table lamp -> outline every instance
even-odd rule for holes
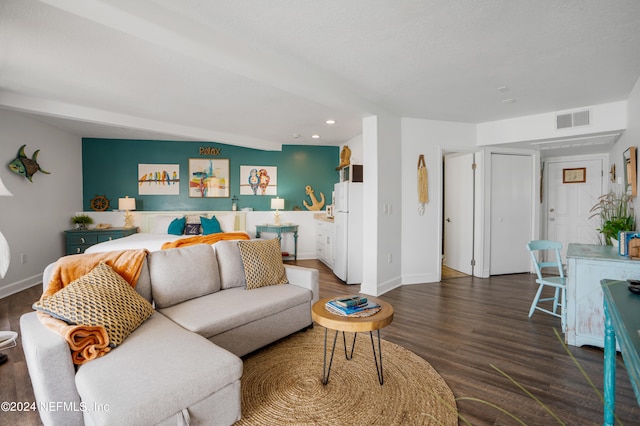
[[[130,198],[127,196],[124,198],[119,198],[118,207],[119,210],[125,210],[125,219],[124,228],[133,228],[134,224],[133,217],[130,211],[136,209],[135,198]]]
[[[275,199],[271,199],[271,209],[275,209],[276,211],[274,218],[274,224],[279,226],[281,224],[280,221],[279,209],[284,209],[284,204],[285,200],[280,198],[273,198]]]
[[[8,269],[10,261],[10,251],[8,243],[2,233],[0,231],[0,278],[4,278],[5,274]],[[0,196],[14,196],[5,186],[0,177]]]

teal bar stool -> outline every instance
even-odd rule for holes
[[[560,242],[545,240],[536,240],[528,242],[527,246],[532,258],[535,268],[537,276],[536,282],[539,286],[529,312],[529,317],[531,317],[536,309],[541,311],[561,318],[561,322],[562,330],[565,331],[566,315],[566,281],[560,253],[562,246]],[[542,292],[545,286],[555,287],[554,297],[541,298]],[[546,309],[538,305],[542,302],[549,302],[553,300],[553,310]],[[543,275],[542,269],[554,269],[554,275]],[[557,311],[560,307],[560,313]]]

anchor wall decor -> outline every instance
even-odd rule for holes
[[[314,191],[310,185],[305,186],[305,192],[311,200],[312,204],[310,206],[304,199],[303,202],[304,206],[311,211],[318,211],[322,209],[325,203],[325,196],[321,191],[320,196],[321,200],[320,201],[315,197]]]

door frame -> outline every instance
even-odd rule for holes
[[[484,233],[482,251],[483,255],[483,262],[479,267],[482,277],[486,278],[490,276],[491,243],[491,187],[490,183],[492,177],[491,154],[517,155],[530,156],[532,164],[532,186],[531,190],[532,204],[532,211],[530,231],[530,240],[539,239],[540,231],[540,212],[542,208],[542,204],[540,199],[541,169],[540,153],[538,151],[526,149],[513,149],[497,147],[493,147],[484,149],[484,169],[483,178],[486,183],[484,190],[484,220],[482,228]],[[535,272],[532,264],[530,272]]]
[[[461,154],[470,153],[475,154],[476,171],[475,180],[475,204],[474,209],[475,213],[474,222],[474,246],[473,248],[475,261],[474,274],[473,276],[487,279],[488,275],[483,277],[481,265],[485,262],[485,255],[482,249],[484,245],[484,232],[482,224],[484,223],[484,202],[485,198],[484,193],[485,189],[484,180],[485,158],[484,149],[473,147],[461,147],[451,146],[443,147],[439,144],[438,149],[439,167],[441,187],[440,195],[437,201],[439,225],[438,230],[438,238],[439,244],[438,248],[440,264],[442,264],[442,257],[444,218],[444,196],[445,192],[444,181],[444,155],[459,153]],[[441,281],[442,275],[442,269],[440,266],[437,271],[437,282]]]
[[[475,153],[457,153],[445,153],[443,157],[443,195],[444,199],[443,208],[443,245],[441,249],[443,266],[445,265],[459,272],[469,275],[473,275],[475,271],[474,263],[475,259],[475,211],[476,207],[475,203],[476,189],[475,174],[472,164],[476,164]],[[452,223],[448,223],[451,216],[455,217]],[[451,203],[455,203],[457,208],[453,208]],[[446,244],[453,241],[450,247]],[[448,263],[455,260],[453,265]],[[458,232],[451,232],[455,228]],[[452,236],[457,236],[452,240]]]

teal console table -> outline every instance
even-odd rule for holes
[[[273,233],[277,234],[277,238],[281,241],[281,233],[293,233],[294,241],[294,260],[297,260],[297,247],[298,229],[298,225],[294,224],[277,225],[273,224],[266,224],[264,225],[256,225],[256,238],[260,238],[260,234],[264,232],[269,233]]]
[[[616,346],[616,341],[619,346],[638,404],[640,403],[640,295],[635,295],[628,290],[629,282],[603,279],[601,282],[605,320],[604,355],[604,426],[614,426],[615,398]]]

